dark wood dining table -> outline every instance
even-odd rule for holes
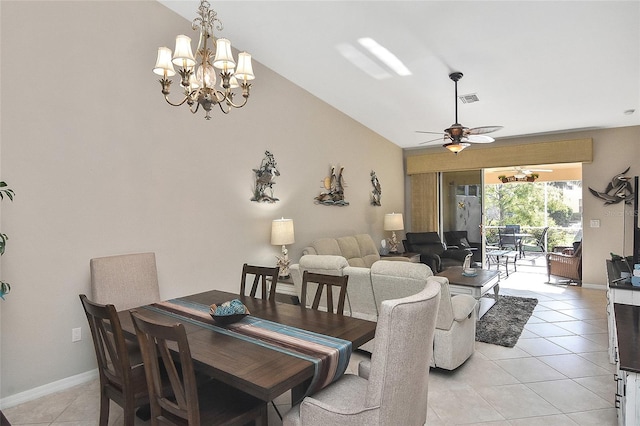
[[[292,402],[297,402],[303,397],[306,389],[314,375],[314,366],[312,362],[191,323],[183,322],[186,330],[195,369],[265,401],[270,401],[289,390],[292,390]],[[181,299],[208,305],[221,303],[235,298],[240,299],[254,317],[350,341],[354,350],[374,337],[376,323],[346,316],[308,309],[301,306],[253,298],[223,291],[213,290],[202,293],[179,298]],[[141,308],[133,308],[154,321],[169,323],[177,323],[176,319],[161,312]],[[122,311],[118,313],[125,336],[129,339],[135,339],[135,333],[129,311]]]

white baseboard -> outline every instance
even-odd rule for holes
[[[596,284],[590,283],[584,283],[583,281],[582,286],[584,288],[606,291],[607,289],[607,285]]]
[[[70,388],[90,381],[98,378],[98,369],[94,369],[74,376],[69,377],[44,385],[16,394],[0,399],[0,409],[6,409],[23,403],[28,402],[53,393],[65,390]]]

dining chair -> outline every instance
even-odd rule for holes
[[[249,265],[246,262],[243,266],[240,294],[245,295],[248,277],[253,275],[253,280],[249,296],[255,298],[259,284],[261,288],[261,298],[264,300],[275,300],[276,294],[276,290],[279,272],[279,267],[268,267]],[[269,289],[267,292],[267,284],[268,278],[270,278],[271,284]]]
[[[261,298],[264,300],[275,300],[277,283],[279,274],[279,267],[267,267],[251,265],[244,263],[243,268],[241,282],[240,294],[245,295],[246,291],[247,283],[249,276],[253,276],[253,280],[249,296],[255,298],[259,284],[261,287]],[[274,401],[270,401],[276,413],[281,420],[282,416],[277,406]],[[267,282],[270,278],[271,284],[269,291],[267,291]]]
[[[346,374],[320,391],[305,398],[284,415],[283,426],[299,425],[316,426],[347,424],[370,425],[422,425],[426,423],[429,369],[429,365],[433,350],[433,342],[440,299],[440,283],[431,280],[419,293],[403,298],[383,301],[376,329],[374,350],[370,361],[362,361],[359,366],[358,375]]]
[[[341,315],[344,314],[344,308],[347,289],[348,275],[340,276],[329,275],[325,274],[313,273],[305,270],[303,274],[301,293],[301,302],[307,306],[307,295],[309,284],[316,284],[316,289],[315,294],[310,305],[311,309],[319,310],[322,295],[326,287],[326,311]],[[334,312],[334,303],[333,286],[339,289],[337,305]]]
[[[203,425],[243,425],[252,421],[267,426],[267,416],[266,403],[217,380],[211,380],[198,387],[194,370],[192,357],[184,325],[180,323],[166,324],[156,322],[133,310],[131,314],[143,357],[151,408],[151,425],[155,426],[161,424],[198,426]],[[162,390],[167,380],[173,392],[168,395]],[[177,350],[178,365],[172,354],[170,347]],[[161,371],[165,371],[167,378],[163,380]]]
[[[92,300],[97,303],[115,305],[117,311],[127,310],[136,307],[160,301],[160,295],[157,274],[155,253],[137,253],[96,258],[90,260]]]
[[[99,425],[104,426],[108,425],[110,399],[123,408],[124,426],[133,426],[136,408],[149,403],[147,386],[143,364],[131,365],[128,350],[116,310],[113,304],[102,305],[89,300],[86,295],[80,294],[80,298],[88,320],[98,364],[100,388],[100,410]]]

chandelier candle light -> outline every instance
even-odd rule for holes
[[[285,245],[295,243],[294,232],[294,225],[292,219],[281,218],[272,221],[271,236],[271,245],[282,245],[282,256],[275,256],[278,260],[277,265],[279,268],[279,277],[289,277],[289,271],[290,261],[288,257],[288,251]]]
[[[398,253],[398,246],[399,242],[396,236],[395,231],[404,230],[403,217],[401,213],[393,213],[389,214],[385,214],[383,227],[385,231],[392,231],[392,236],[387,241],[389,245],[389,253]]]
[[[169,104],[175,106],[188,105],[191,112],[195,114],[201,105],[206,112],[205,119],[210,120],[210,110],[217,104],[225,115],[233,108],[241,108],[247,103],[251,86],[249,81],[254,79],[250,54],[243,52],[239,53],[237,64],[233,57],[230,40],[223,38],[215,38],[213,34],[214,27],[220,32],[223,28],[222,22],[217,18],[217,12],[211,9],[208,1],[202,0],[198,9],[198,17],[192,21],[192,30],[201,32],[195,58],[191,48],[191,38],[185,35],[177,35],[174,56],[168,47],[160,47],[153,72],[161,76],[162,93]],[[175,75],[174,64],[180,67],[178,71],[181,77],[180,85],[184,90],[184,98],[177,103],[170,102],[169,97],[172,81],[168,78]],[[236,105],[233,101],[235,93],[231,90],[240,87],[242,90],[243,102]],[[219,88],[214,87],[217,81],[216,68],[220,71],[220,79]],[[215,47],[215,56],[209,46]]]

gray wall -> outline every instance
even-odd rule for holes
[[[402,150],[258,63],[253,65],[257,77],[248,106],[225,115],[214,111],[212,121],[164,103],[153,67],[158,46],[171,42],[176,35],[190,31],[190,23],[156,2],[2,1],[0,5],[2,46],[1,177],[16,190],[16,202],[3,201],[0,230],[11,237],[2,260],[2,279],[12,284],[12,292],[1,305],[0,397],[4,398],[94,369],[95,363],[89,332],[77,294],[89,293],[89,258],[149,250],[157,254],[161,295],[164,299],[214,288],[236,290],[243,262],[273,265],[280,248],[269,245],[271,220],[282,216],[295,219],[296,243],[289,247],[292,260],[298,260],[302,248],[317,237],[369,232],[377,242],[383,237],[382,224],[384,213],[402,211],[404,204]],[[269,149],[275,156],[282,174],[276,179],[275,196],[282,200],[275,204],[252,203],[253,172]],[[345,166],[347,208],[319,206],[313,202],[331,165]],[[382,208],[369,205],[371,188],[369,172],[375,170],[383,186]],[[71,344],[71,328],[82,327],[83,341]]]

